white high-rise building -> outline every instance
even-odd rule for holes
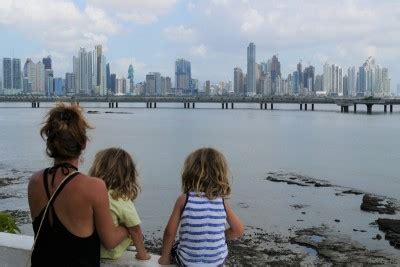
[[[24,91],[28,93],[31,93],[35,95],[45,95],[46,82],[45,75],[45,67],[43,63],[41,62],[36,63],[38,64],[33,63],[31,59],[28,58],[24,66]]]
[[[348,95],[351,96],[356,96],[356,89],[357,77],[356,68],[354,67],[350,67],[349,69],[348,67],[347,83]]]
[[[335,64],[329,65],[331,64],[325,63],[323,69],[323,83],[324,91],[329,95],[336,95],[343,94],[343,75],[342,68],[339,66]]]

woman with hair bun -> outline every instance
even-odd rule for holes
[[[86,147],[88,139],[86,131],[91,128],[83,116],[79,108],[75,106],[67,106],[59,103],[55,108],[51,109],[48,114],[40,133],[42,137],[46,142],[46,154],[55,161],[53,166],[34,173],[30,179],[28,187],[28,198],[35,238],[31,260],[32,266],[100,266],[100,243],[107,249],[112,249],[128,236],[127,228],[114,226],[109,207],[108,193],[105,183],[100,179],[88,176],[78,171],[81,153]]]

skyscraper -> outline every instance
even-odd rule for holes
[[[116,92],[116,74],[111,74],[110,77],[110,81],[111,79],[110,84],[111,88],[110,89],[112,94],[115,94]]]
[[[74,95],[76,91],[76,78],[75,73],[66,73],[65,84],[65,91],[66,95]]]
[[[249,95],[254,95],[256,92],[256,47],[254,43],[250,43],[247,49],[247,89],[246,94]]]
[[[53,96],[54,94],[54,88],[53,79],[54,77],[53,70],[49,69],[45,69],[45,95],[48,96]],[[44,63],[43,66],[45,67]]]
[[[129,89],[130,93],[133,93],[134,87],[134,69],[132,65],[133,64],[130,64],[128,70],[128,75],[129,85]]]
[[[13,88],[13,83],[12,64],[12,59],[10,58],[3,58],[3,87],[5,91],[6,92],[7,92],[7,89],[10,92]],[[10,93],[5,93],[7,94],[11,94]]]
[[[211,93],[211,87],[209,79],[208,81],[207,79],[205,87],[205,91],[206,95],[210,95]]]
[[[64,80],[61,78],[54,78],[54,95],[59,96],[63,96],[65,95],[64,88]]]
[[[42,59],[42,63],[44,64],[45,70],[50,69],[52,69],[52,61],[50,55]]]
[[[275,82],[277,78],[281,76],[281,65],[280,63],[277,55],[275,55],[272,57],[271,64],[271,78],[273,82]],[[300,77],[300,72],[299,75]]]
[[[299,92],[302,89],[305,83],[305,81],[303,79],[303,75],[302,62],[300,61],[297,65],[297,70],[299,77],[298,83],[299,87]]]
[[[177,59],[175,63],[175,85],[176,93],[179,94],[191,94],[191,64],[190,62],[185,60],[186,59]]]
[[[348,96],[355,96],[356,94],[356,86],[357,76],[355,67],[350,67],[348,68],[347,79],[347,84]]]
[[[38,95],[45,95],[46,93],[46,71],[42,62],[38,62],[36,65],[29,57],[24,64],[24,92],[33,94]],[[53,90],[53,78],[51,72],[50,74],[51,70],[47,70],[48,72],[48,80],[47,82],[51,82],[50,89]]]
[[[95,94],[98,95],[103,96],[107,94],[106,85],[106,59],[102,52],[102,45],[97,45],[96,44],[94,53],[95,55],[94,57],[96,61],[96,79]]]
[[[21,92],[22,92],[22,79],[21,64],[20,59],[12,58],[14,59],[8,58],[3,58],[3,62],[2,66],[3,72],[2,78],[3,76],[3,80],[2,82],[5,95],[6,94],[17,94]]]
[[[107,86],[107,90],[110,91],[111,91],[111,79],[110,66],[108,62],[106,65],[106,74]]]
[[[88,53],[85,48],[80,48],[78,55],[78,57],[74,57],[73,60],[73,73],[75,74],[76,84],[75,88],[76,90],[75,94],[80,94],[89,95],[90,93],[90,88],[89,84],[90,80],[92,74],[91,74],[89,65],[90,57]]]
[[[146,75],[146,95],[152,96],[157,95],[161,95],[161,74],[158,72],[151,72]]]
[[[303,87],[308,89],[308,93],[309,92],[315,91],[314,85],[315,79],[315,70],[314,66],[311,66],[311,65],[304,69],[302,81],[303,81]]]
[[[243,72],[241,68],[237,67],[235,68],[234,69],[234,93],[237,95],[243,95],[244,93],[244,83],[243,78],[244,80],[243,73]]]

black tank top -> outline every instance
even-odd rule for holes
[[[71,233],[67,230],[59,219],[53,207],[54,202],[59,194],[63,189],[78,173],[74,173],[60,187],[49,206],[48,212],[45,216],[40,233],[34,248],[31,259],[32,267],[41,266],[100,266],[100,243],[98,235],[95,230],[91,236],[85,238],[79,237]],[[43,176],[44,185],[48,199],[50,199],[50,195],[48,185],[48,174],[52,174],[52,184],[53,184],[57,169],[62,168],[63,175],[69,175],[69,168],[78,169],[70,164],[61,164],[45,170]],[[35,235],[36,236],[43,216],[45,208],[43,208],[39,215],[32,222]],[[51,212],[52,224],[49,220]]]

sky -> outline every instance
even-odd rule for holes
[[[13,57],[20,58],[23,64],[28,56],[36,61],[47,55],[51,55],[56,76],[64,76],[66,72],[72,72],[72,56],[77,54],[80,46],[92,51],[95,45],[102,44],[113,74],[126,77],[129,64],[133,64],[135,71],[135,82],[143,81],[147,72],[160,72],[164,76],[174,77],[174,63],[177,58],[184,58],[192,63],[192,77],[201,81],[210,80],[214,82],[232,80],[234,67],[239,66],[246,72],[246,48],[250,41],[256,44],[256,62],[268,61],[274,54],[278,54],[284,76],[294,71],[300,59],[305,67],[309,64],[315,65],[317,73],[322,73],[322,67],[325,62],[341,65],[346,71],[349,66],[361,66],[369,56],[375,57],[377,63],[389,69],[392,91],[400,81],[400,0],[282,0],[278,1],[264,0],[109,0],[0,0],[0,57]]]

